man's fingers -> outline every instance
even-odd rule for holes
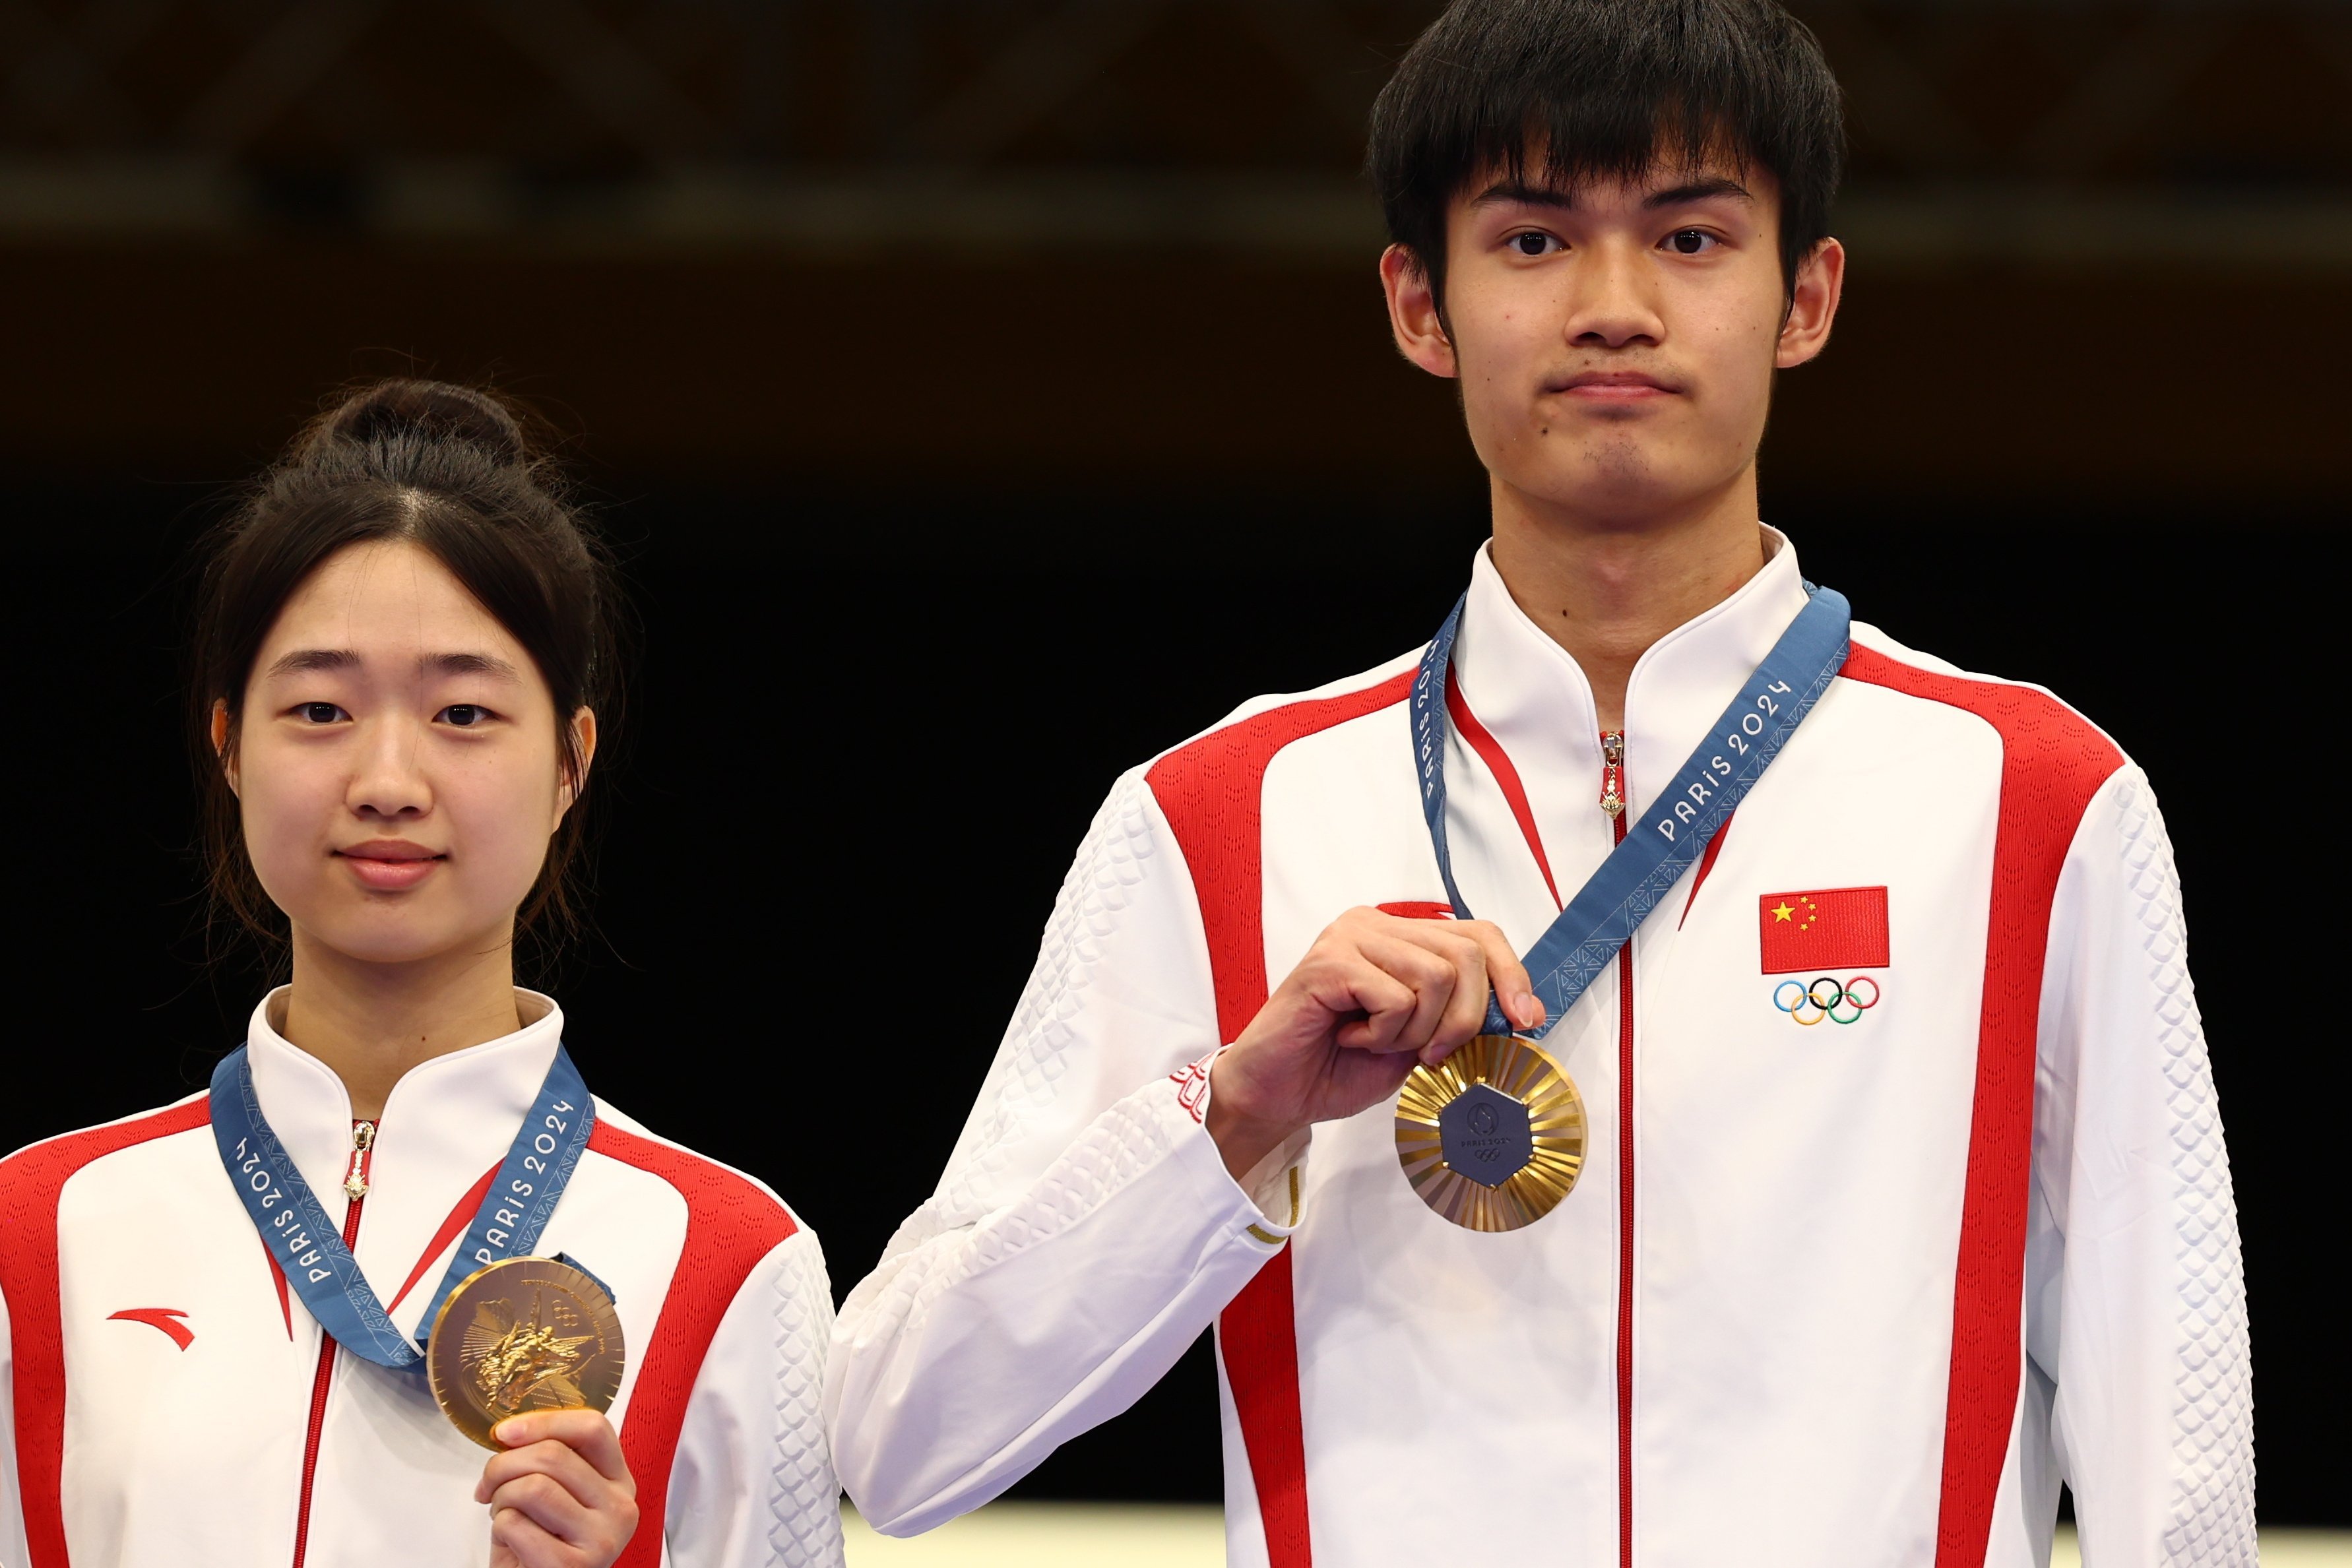
[[[1347,1007],[1337,1010],[1360,1011],[1366,1016],[1340,1023],[1333,1036],[1335,1042],[1345,1049],[1387,1051],[1404,1049],[1398,1040],[1418,1005],[1418,998],[1412,985],[1359,953],[1351,957],[1340,977]]]
[[[1455,937],[1449,951],[1458,979],[1436,1029],[1420,1053],[1422,1062],[1433,1064],[1484,1030],[1488,1012],[1489,988],[1485,952],[1475,942]]]
[[[1475,943],[1483,957],[1487,983],[1508,1018],[1517,1028],[1529,1030],[1544,1022],[1545,1006],[1533,993],[1530,979],[1516,950],[1498,927],[1489,921],[1475,920],[1453,923],[1445,929]]]
[[[1398,939],[1384,934],[1367,934],[1359,946],[1363,957],[1411,990],[1411,1005],[1390,1020],[1383,1049],[1418,1053],[1438,1030],[1448,1005],[1460,988],[1462,975],[1450,956],[1426,944]]]

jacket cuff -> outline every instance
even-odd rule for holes
[[[1269,1250],[1278,1249],[1297,1228],[1303,1213],[1303,1167],[1311,1139],[1311,1129],[1302,1129],[1255,1166],[1238,1184],[1224,1171],[1223,1155],[1206,1133],[1205,1119],[1212,1095],[1211,1069],[1228,1047],[1221,1046],[1170,1076],[1175,1105],[1193,1123],[1189,1136],[1206,1148],[1228,1186],[1257,1211],[1255,1220],[1242,1227],[1245,1234]]]

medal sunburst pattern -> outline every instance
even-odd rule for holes
[[[1400,1163],[1413,1189],[1434,1212],[1454,1224],[1478,1231],[1499,1232],[1520,1228],[1549,1214],[1572,1189],[1580,1173],[1586,1144],[1586,1115],[1580,1096],[1566,1072],[1534,1042],[1512,1036],[1482,1034],[1434,1067],[1417,1066],[1400,1092],[1394,1125]],[[1528,1108],[1533,1150],[1527,1165],[1498,1186],[1490,1187],[1454,1171],[1444,1161],[1439,1117],[1447,1106],[1475,1084],[1486,1084]]]

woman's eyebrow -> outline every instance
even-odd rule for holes
[[[270,676],[313,672],[340,670],[354,667],[361,663],[358,653],[349,650],[301,649],[286,653],[273,663],[266,674]]]
[[[420,660],[420,670],[443,674],[478,674],[509,682],[520,680],[520,671],[509,662],[492,654],[475,652],[453,652],[428,655]],[[359,653],[350,650],[322,649],[299,649],[284,654],[270,665],[266,674],[271,676],[357,668],[362,662]]]
[[[478,653],[445,653],[428,656],[423,663],[434,672],[445,674],[478,674],[510,682],[520,680],[520,674],[511,663],[491,654]]]

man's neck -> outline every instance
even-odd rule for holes
[[[1766,558],[1751,468],[1738,485],[1687,507],[1645,517],[1580,515],[1495,484],[1493,563],[1517,606],[1577,661],[1592,690],[1602,730],[1622,730],[1629,676],[1643,653],[1665,634],[1732,595],[1763,567]]]
[[[369,964],[327,947],[298,929],[294,935],[293,975],[282,1018],[272,1021],[284,1038],[333,1070],[346,1087],[354,1117],[370,1120],[380,1116],[393,1087],[408,1070],[426,1061],[509,1034],[521,1026],[514,988],[510,941],[405,965]]]

